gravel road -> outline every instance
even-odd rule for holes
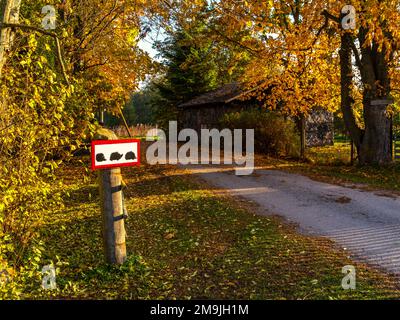
[[[370,192],[314,181],[304,176],[273,170],[256,170],[252,176],[236,176],[232,170],[220,168],[196,166],[189,169],[194,173],[210,184],[216,187],[226,189],[231,195],[240,196],[259,205],[263,214],[273,214],[281,216],[291,223],[297,224],[300,232],[329,238],[348,250],[353,258],[384,269],[389,272],[400,275],[400,198],[386,193]]]

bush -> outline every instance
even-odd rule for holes
[[[259,110],[253,110],[247,111],[226,114],[221,120],[221,127],[232,129],[255,129],[255,152],[276,156],[288,156],[295,157],[299,156],[299,149],[300,139],[294,122],[285,118],[275,112],[271,112]]]
[[[91,137],[95,127],[92,123],[96,106],[86,98],[87,93],[81,83],[71,77],[70,81],[75,84],[70,86],[58,80],[51,59],[46,58],[47,54],[41,39],[36,39],[36,35],[31,34],[21,40],[24,45],[23,54],[18,51],[10,55],[4,74],[0,81],[0,234],[0,273],[4,274],[9,269],[18,272],[31,264],[32,243],[38,236],[44,221],[44,215],[62,207],[63,185],[55,174],[62,161],[70,159],[74,150]],[[0,300],[6,289],[2,284],[6,281],[0,279]]]

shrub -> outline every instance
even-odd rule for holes
[[[299,149],[300,139],[294,122],[275,112],[271,112],[263,110],[251,110],[226,114],[221,120],[221,126],[231,129],[255,129],[255,152],[276,156],[288,156],[297,157],[299,154]]]
[[[43,224],[43,215],[60,208],[63,204],[62,197],[63,185],[55,174],[62,161],[70,159],[74,150],[90,137],[95,129],[93,122],[93,112],[96,106],[87,101],[85,90],[79,81],[72,78],[69,80],[75,84],[70,86],[58,80],[51,59],[46,58],[47,54],[43,43],[32,33],[24,44],[23,54],[18,51],[11,54],[0,82],[0,234],[0,273],[10,268],[16,272],[30,264],[32,242],[36,239]],[[4,286],[0,286],[0,294],[5,292]]]

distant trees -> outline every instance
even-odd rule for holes
[[[215,28],[213,20],[214,11],[209,11],[207,3],[202,1],[198,11],[188,14],[183,8],[167,21],[170,27],[166,31],[166,38],[155,44],[165,72],[152,83],[159,91],[158,101],[154,100],[156,117],[161,124],[171,120],[177,120],[177,105],[208,91],[215,89],[224,84],[241,80],[240,78],[248,61],[248,55],[240,50],[229,48],[216,41]]]
[[[213,89],[217,86],[217,79],[218,71],[211,52],[210,43],[205,43],[201,41],[196,41],[196,36],[204,29],[204,24],[196,30],[191,29],[191,34],[186,30],[181,27],[170,32],[165,40],[157,44],[166,71],[163,79],[156,80],[155,85],[158,89],[160,98],[158,102],[157,115],[159,122],[165,122],[171,120],[176,120],[177,114],[177,106],[181,103],[198,95]]]
[[[159,93],[157,89],[153,84],[149,83],[148,85],[138,92],[133,94],[123,110],[124,115],[129,125],[146,124],[153,124],[156,122],[155,117],[155,107],[154,102],[160,98]]]

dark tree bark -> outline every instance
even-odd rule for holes
[[[387,112],[387,105],[377,106],[370,105],[373,100],[386,99],[390,96],[390,83],[388,62],[385,57],[387,54],[385,47],[380,51],[377,44],[373,43],[372,47],[364,45],[366,38],[367,30],[360,28],[359,35],[359,41],[361,45],[361,67],[360,69],[364,88],[363,97],[365,131],[359,155],[360,164],[387,164],[392,162],[391,145],[391,122]]]
[[[356,47],[355,42],[356,39],[351,31],[344,32],[341,37],[340,61],[341,71],[341,107],[345,124],[348,131],[357,149],[360,165],[366,165],[373,164],[384,165],[392,162],[391,145],[391,122],[387,112],[387,105],[376,106],[371,103],[375,100],[388,100],[391,89],[389,73],[389,61],[393,60],[393,55],[388,55],[385,46],[380,50],[378,44],[373,42],[373,45],[365,45],[368,32],[364,27],[360,27],[358,34],[358,38],[360,45],[360,50]],[[364,119],[365,127],[361,128],[358,124],[353,111],[354,103],[352,92],[354,87],[353,58],[355,58],[356,66],[360,71],[362,84]],[[324,10],[323,15],[328,18],[340,24],[342,17],[337,18]]]
[[[341,108],[343,115],[344,121],[347,129],[357,149],[357,152],[360,153],[361,146],[363,138],[363,132],[357,123],[353,110],[354,101],[352,97],[353,82],[352,53],[352,49],[351,44],[353,40],[352,39],[350,34],[347,33],[342,36],[341,43],[340,55],[341,73]]]
[[[372,164],[384,165],[392,162],[391,146],[389,145],[393,142],[390,141],[391,133],[390,121],[386,111],[386,106],[371,106],[370,104],[364,105],[365,133],[361,146],[361,149],[359,153],[359,161],[361,165]]]

